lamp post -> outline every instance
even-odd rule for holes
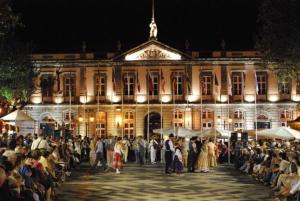
[[[231,154],[230,148],[231,144],[230,143],[230,135],[231,137],[230,124],[232,123],[232,119],[230,118],[228,118],[228,164],[230,164],[230,152]]]
[[[80,115],[78,118],[78,136],[80,133],[80,125],[83,121],[83,117]]]
[[[89,119],[89,122],[92,124],[94,122],[95,118],[91,116]],[[89,128],[89,126],[87,127]],[[89,133],[89,129],[88,130]],[[91,134],[93,134],[92,132]]]

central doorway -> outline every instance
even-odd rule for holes
[[[150,140],[153,135],[153,130],[158,129],[162,128],[161,127],[161,115],[157,112],[151,112],[147,115],[145,116],[144,121],[144,138],[147,139],[148,123],[148,116],[149,114],[149,138]]]

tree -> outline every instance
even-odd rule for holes
[[[0,106],[5,106],[6,109],[8,105],[9,106],[14,106],[20,105],[22,106],[26,104],[34,88],[33,81],[32,81],[35,75],[32,63],[30,57],[31,50],[30,45],[21,43],[17,41],[14,34],[14,30],[16,26],[21,26],[20,19],[18,15],[14,14],[7,2],[0,4]]]
[[[263,65],[276,73],[280,79],[292,79],[300,82],[300,0],[263,0],[260,9],[258,20],[260,27],[256,42],[256,48],[262,52],[262,57]]]

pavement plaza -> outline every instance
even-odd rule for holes
[[[61,186],[57,195],[55,201],[129,201],[179,201],[186,200],[209,201],[269,201],[273,200],[269,196],[270,189],[269,188],[254,180],[249,175],[243,175],[236,171],[232,167],[224,166],[220,166],[216,168],[209,173],[185,173],[184,176],[168,175],[163,174],[163,166],[155,165],[140,167],[134,164],[125,164],[125,167],[119,176],[112,171],[106,172],[98,170],[91,172],[87,166],[80,167],[79,169],[73,171],[72,176]]]

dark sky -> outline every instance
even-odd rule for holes
[[[17,32],[18,37],[23,41],[32,41],[35,47],[35,52],[46,52],[79,51],[83,40],[86,41],[88,51],[111,51],[116,49],[118,39],[122,44],[122,49],[126,50],[148,40],[149,32],[149,25],[151,18],[151,0],[13,0],[13,6],[14,10],[20,13],[25,28]],[[253,40],[257,27],[256,22],[259,4],[260,0],[155,0],[156,20],[158,28],[158,40],[176,48],[183,49],[186,38],[190,41],[191,49],[196,50],[213,50],[220,49],[220,42],[223,38],[226,42],[226,48],[232,50],[238,50],[253,49]]]

